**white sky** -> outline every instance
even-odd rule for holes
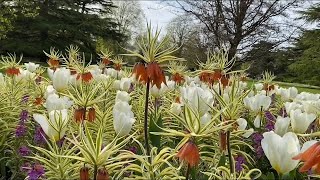
[[[152,0],[146,1],[148,0],[139,0],[140,3],[145,15],[146,19],[147,22],[151,22],[152,26],[155,27],[157,26],[163,30],[161,31],[165,31],[166,26],[173,18],[177,16],[176,14],[169,10],[172,8],[168,6],[164,3],[160,1]]]

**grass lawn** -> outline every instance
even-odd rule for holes
[[[275,81],[275,83],[279,85],[279,86],[284,88],[295,87],[298,89],[299,93],[302,92],[307,92],[316,94],[320,94],[320,87],[316,86],[307,85],[303,84],[295,83],[291,83],[281,82]],[[259,81],[249,80],[248,81],[248,85],[251,86],[254,82],[258,82]]]

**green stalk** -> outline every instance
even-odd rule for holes
[[[94,164],[94,180],[98,179],[97,178],[97,169],[98,169],[96,164],[95,166]]]
[[[185,179],[188,180],[190,171],[190,165],[189,163],[187,169]]]
[[[230,144],[230,132],[228,129],[227,134],[227,147],[229,162],[231,175],[232,174],[234,173],[234,164],[233,160],[232,155]]]
[[[145,104],[144,122],[144,133],[145,141],[146,155],[149,156],[150,152],[149,152],[148,135],[148,103],[149,97],[150,81],[148,77],[146,89]]]

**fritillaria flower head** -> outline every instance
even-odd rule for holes
[[[1,62],[2,68],[6,69],[5,70],[5,73],[9,76],[13,77],[14,76],[19,76],[17,75],[21,74],[20,65],[19,65],[22,60],[22,54],[19,59],[18,61],[17,58],[16,54],[12,54],[8,53],[8,56],[1,56]]]
[[[160,34],[160,30],[156,30],[154,34],[151,27],[151,26],[147,24],[147,34],[144,38],[143,36],[138,43],[140,53],[135,52],[127,49],[130,54],[126,54],[124,55],[137,57],[141,59],[141,62],[136,64],[133,71],[133,76],[139,81],[143,83],[151,83],[151,88],[154,84],[160,89],[162,83],[166,84],[166,80],[162,69],[160,64],[167,61],[178,60],[177,57],[170,55],[177,50],[176,46],[170,46],[170,40],[169,36],[165,36],[165,37],[161,39],[159,38]]]
[[[197,146],[194,142],[190,141],[189,141],[185,143],[179,151],[177,155],[177,156],[181,162],[182,161],[186,163],[191,167],[197,166],[200,162],[200,157],[199,150]]]
[[[54,47],[51,47],[50,50],[50,52],[48,53],[44,51],[43,51],[45,55],[49,58],[48,61],[48,63],[51,69],[55,71],[56,69],[60,67],[60,60],[62,56],[62,55],[58,50],[56,51]]]
[[[180,62],[176,61],[171,61],[173,62],[169,62],[168,72],[172,75],[171,78],[176,84],[181,84],[185,82],[185,78],[184,78],[187,74],[188,76],[188,71],[186,66]]]
[[[101,59],[100,65],[103,67],[104,67],[108,66],[111,62],[111,56],[113,55],[112,51],[108,50],[110,49],[106,49],[102,51],[101,52],[99,55],[99,56]]]

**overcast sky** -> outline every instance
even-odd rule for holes
[[[152,26],[157,26],[163,30],[165,30],[166,25],[170,22],[170,20],[177,16],[177,14],[175,13],[173,13],[172,8],[168,6],[164,3],[159,1],[151,0],[147,1],[145,0],[141,0],[140,3],[145,15],[146,19],[146,21],[150,22],[151,20]]]

